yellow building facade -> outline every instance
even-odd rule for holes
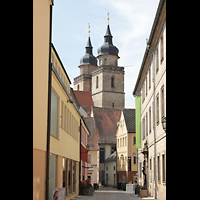
[[[120,120],[118,123],[118,128],[116,133],[117,143],[117,183],[133,183],[136,181],[137,165],[137,150],[135,146],[135,141],[136,143],[135,136],[135,110],[133,109],[123,109],[121,113]]]
[[[71,82],[66,72],[55,48],[52,43],[51,61],[52,65],[52,73],[51,106],[51,116],[50,157],[50,181],[49,196],[53,194],[53,187],[65,187],[66,191],[66,199],[71,199],[78,195],[79,191],[79,173],[80,151],[80,131],[79,129],[81,116],[80,115],[78,109],[74,103],[70,94],[70,86]]]

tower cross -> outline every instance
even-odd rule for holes
[[[90,38],[90,23],[88,23],[88,32]]]

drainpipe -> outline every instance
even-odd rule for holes
[[[47,119],[47,137],[46,154],[46,200],[49,200],[49,168],[50,150],[50,131],[51,113],[51,81],[52,77],[51,64],[51,46],[52,28],[52,5],[50,5],[50,23],[49,40],[49,61],[48,78],[48,102]]]
[[[154,130],[154,160],[155,158],[154,165],[154,173],[155,189],[154,187],[155,191],[155,199],[157,199],[157,187],[156,172],[156,129],[155,114],[155,49],[153,52],[153,103],[154,101],[153,106],[153,114]]]
[[[82,168],[81,163],[81,129],[82,123],[80,118],[80,156],[79,169],[79,196],[80,194],[80,188],[81,174],[81,166]]]

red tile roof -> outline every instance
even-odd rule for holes
[[[74,92],[78,101],[81,107],[82,106],[87,106],[87,113],[90,114],[91,108],[91,106],[94,106],[92,98],[92,93],[89,91],[75,91],[74,89]]]
[[[97,134],[98,143],[108,143],[106,144],[116,143],[116,139],[117,123],[120,120],[121,110],[111,109],[105,108],[93,107],[93,114],[96,127],[97,131],[96,130]]]
[[[84,120],[90,132],[89,136],[88,137],[88,142],[90,147],[89,150],[99,150],[98,142],[97,138],[97,134],[96,133],[94,121],[92,117],[85,117]]]

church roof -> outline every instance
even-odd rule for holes
[[[88,37],[88,41],[86,46],[85,49],[86,47],[86,52],[84,56],[80,59],[80,65],[96,65],[97,67],[97,60],[95,56],[94,56],[92,52],[92,47],[93,49],[91,42],[90,37]]]
[[[119,57],[118,55],[119,51],[117,47],[113,45],[112,41],[112,37],[113,37],[111,34],[110,27],[108,24],[107,28],[106,33],[104,37],[104,44],[100,47],[98,48],[97,53],[98,51],[98,56],[103,55],[115,55]]]
[[[92,94],[91,91],[75,91],[74,89],[74,92],[79,103],[79,105],[85,109],[87,110],[85,111],[89,114],[90,114],[91,108],[91,106],[94,106],[92,98]]]
[[[117,143],[116,142],[116,139],[117,123],[118,122],[120,118],[121,110],[111,109],[107,108],[93,107],[93,114],[96,127],[97,131],[97,135],[98,143],[113,144]]]

